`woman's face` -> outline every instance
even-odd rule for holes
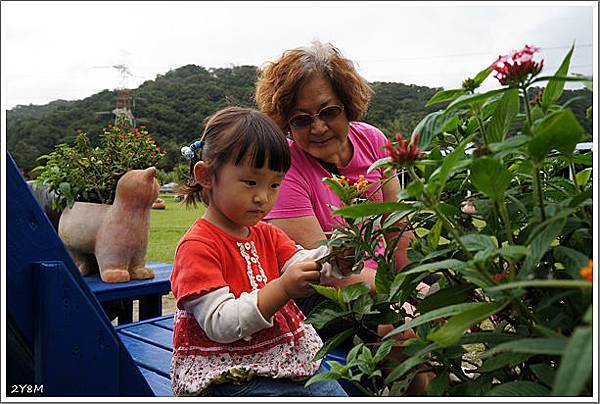
[[[349,123],[344,111],[333,118],[325,121],[316,115],[325,108],[331,106],[343,106],[342,102],[335,93],[329,81],[321,76],[315,76],[303,84],[298,91],[296,103],[289,116],[288,121],[299,115],[308,114],[313,115],[313,121],[308,127],[296,128],[290,124],[290,130],[293,138],[300,148],[312,156],[326,162],[344,165],[351,156],[352,151],[347,138],[349,127]],[[328,118],[325,113],[323,117]]]

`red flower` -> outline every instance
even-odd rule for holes
[[[543,69],[543,58],[539,63],[532,60],[533,54],[539,51],[539,48],[526,45],[521,51],[514,51],[508,55],[500,56],[490,67],[497,72],[494,77],[498,79],[501,85],[515,86],[526,81],[529,78],[537,75]]]
[[[396,140],[398,144],[395,147],[392,142],[388,141],[386,148],[389,152],[392,161],[395,166],[400,167],[408,166],[414,163],[414,161],[422,159],[426,153],[420,153],[419,148],[415,145],[418,140],[418,134],[415,135],[412,141],[408,140],[403,140],[401,135],[399,132],[396,136]]]
[[[157,145],[156,148],[159,153],[161,150],[160,146]]]
[[[508,274],[509,272],[508,270],[504,270],[499,273],[494,275],[493,276],[494,280],[498,282],[502,281]]]

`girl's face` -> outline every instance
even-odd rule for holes
[[[257,169],[243,163],[237,166],[230,162],[222,166],[215,175],[206,175],[206,170],[202,169],[203,162],[198,162],[194,170],[197,181],[209,192],[209,203],[206,218],[222,228],[237,232],[255,224],[262,220],[273,207],[279,191],[279,186],[284,177],[284,173],[271,170],[266,164],[263,168]]]
[[[324,120],[319,117],[313,117],[312,124],[306,127],[296,128],[290,124],[291,134],[300,148],[312,156],[326,162],[335,163],[349,159],[348,137],[349,123],[343,110],[336,117]],[[296,103],[288,118],[291,122],[295,117],[305,114],[317,114],[325,108],[332,106],[342,106],[342,103],[335,93],[329,81],[321,76],[315,76],[301,86],[297,95]],[[328,118],[325,114],[324,118]]]

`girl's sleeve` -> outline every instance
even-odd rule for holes
[[[230,343],[241,339],[250,340],[253,333],[273,326],[272,319],[265,319],[258,308],[257,300],[258,296],[258,289],[248,293],[244,292],[236,299],[233,294],[229,292],[229,287],[223,287],[197,298],[183,302],[183,306],[186,311],[192,313],[200,326],[211,340],[222,343]]]
[[[193,240],[188,240],[178,246],[171,276],[171,287],[179,309],[184,309],[182,302],[202,295],[217,289],[227,286],[222,274],[221,260],[219,259],[218,250],[215,246],[209,246],[202,242]]]

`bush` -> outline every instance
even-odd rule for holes
[[[75,201],[111,204],[114,200],[117,181],[126,171],[134,169],[144,169],[155,165],[164,155],[161,150],[144,127],[130,129],[125,122],[120,126],[114,125],[104,129],[99,140],[100,145],[96,147],[92,146],[86,132],[78,131],[74,145],[61,144],[57,146],[54,151],[47,155],[40,156],[38,160],[46,160],[46,164],[35,168],[40,174],[35,180],[37,184],[45,186],[48,192],[53,192],[55,197],[52,203],[53,209],[62,210],[67,206],[72,207]]]
[[[349,191],[353,185],[335,178],[326,180],[343,203],[333,212],[345,219],[328,243],[333,246],[342,244],[354,246],[357,260],[373,259],[377,262],[376,295],[371,295],[365,285],[352,285],[341,290],[315,285],[316,291],[328,298],[309,315],[307,321],[318,328],[342,318],[354,326],[325,342],[318,359],[353,335],[355,347],[347,354],[346,364],[332,363],[330,371],[313,377],[308,384],[320,379],[346,379],[370,395],[402,395],[417,373],[428,371],[436,374],[424,394],[438,396],[500,395],[504,396],[591,395],[593,359],[592,282],[592,152],[575,150],[584,130],[566,105],[555,105],[567,81],[591,81],[584,77],[567,75],[573,47],[554,76],[540,76],[544,61],[534,62],[535,48],[527,48],[499,59],[457,89],[442,91],[433,96],[427,105],[450,102],[446,108],[424,117],[408,140],[397,135],[397,142],[387,144],[391,157],[379,161],[370,168],[384,167],[392,177],[397,169],[407,172],[412,181],[399,193],[399,202],[371,203]],[[411,263],[397,272],[392,241],[382,253],[375,248],[386,234],[396,234],[395,241],[406,231],[415,232],[408,253]],[[393,336],[412,328],[416,336],[404,341],[403,362],[392,360]],[[393,330],[373,344],[360,340],[361,330],[373,329],[379,324],[392,324]],[[475,91],[493,70],[503,87],[482,94]],[[415,290],[422,280],[433,273],[441,277],[425,296]],[[531,101],[526,90],[534,83],[548,81],[543,95]],[[415,315],[406,310],[406,301],[416,308]]]

